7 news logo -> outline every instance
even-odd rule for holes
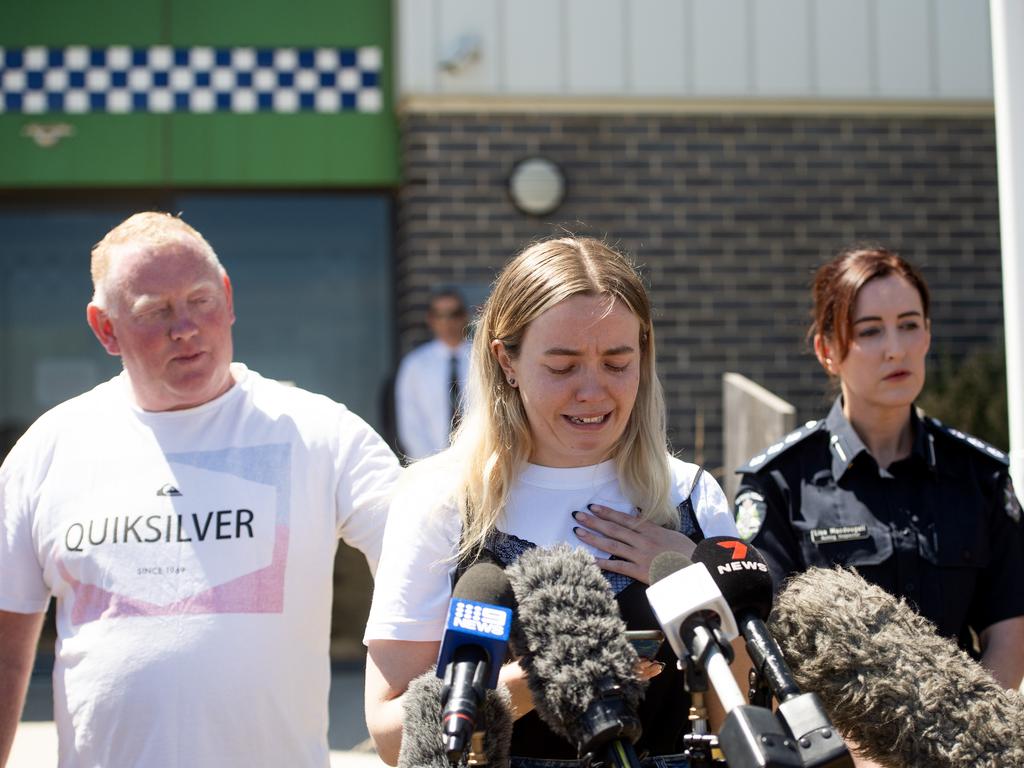
[[[718,565],[716,570],[721,574],[726,574],[731,572],[748,570],[768,572],[767,564],[757,559],[746,559],[748,554],[748,546],[743,542],[735,540],[717,542],[717,546],[731,551],[730,562]]]

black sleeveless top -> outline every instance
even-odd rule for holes
[[[647,691],[637,713],[644,732],[635,746],[638,756],[674,754],[680,751],[680,738],[687,731],[690,697],[684,688],[683,673],[675,667],[677,659],[669,644],[664,642],[655,659],[665,664],[664,670],[649,681]],[[576,759],[577,748],[553,732],[534,710],[515,722],[513,730],[511,754],[515,756],[551,759]],[[661,629],[646,597],[646,585],[624,575],[604,572],[623,618],[629,630]],[[532,542],[495,530],[489,535],[483,550],[472,562],[460,562],[456,572],[456,579],[474,562],[481,560],[507,567],[525,551],[536,546]],[[704,539],[691,500],[703,471],[699,468],[687,497],[678,507],[681,532],[697,543]]]

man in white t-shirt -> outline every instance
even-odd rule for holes
[[[232,283],[205,239],[183,221],[165,213],[137,213],[110,232],[92,251],[93,300],[86,308],[89,326],[108,353],[122,357],[123,373],[44,414],[15,446],[0,469],[0,762],[4,763],[13,741],[45,609],[52,595],[58,601],[53,703],[62,766],[328,766],[327,710],[333,562],[338,536],[362,551],[374,570],[391,490],[399,471],[397,460],[378,435],[357,416],[328,398],[264,378],[232,360]]]
[[[465,337],[467,311],[461,295],[452,289],[442,289],[432,295],[427,314],[427,322],[433,336],[432,340],[415,348],[402,359],[396,378],[395,390],[397,431],[400,445],[405,455],[412,459],[424,458],[448,447],[450,433],[460,411],[460,397],[464,394],[469,364],[470,345]]]

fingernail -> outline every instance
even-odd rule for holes
[[[588,504],[587,507],[588,511],[594,512],[593,511],[593,507],[596,505],[592,504]]]
[[[577,519],[577,515],[581,513],[578,511],[573,511],[572,513],[571,511],[571,516],[575,519]]]
[[[579,536],[579,531],[582,529],[579,527],[574,526],[572,530],[575,535]]]

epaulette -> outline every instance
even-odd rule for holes
[[[1009,466],[1009,457],[1005,452],[978,438],[946,425],[934,417],[925,416],[923,420],[934,431],[947,435],[955,441],[968,445],[982,454],[1004,465]]]
[[[783,439],[771,445],[764,451],[754,456],[743,466],[735,471],[740,474],[753,473],[760,471],[775,458],[806,438],[824,428],[825,419],[808,421],[802,426],[786,435]]]

